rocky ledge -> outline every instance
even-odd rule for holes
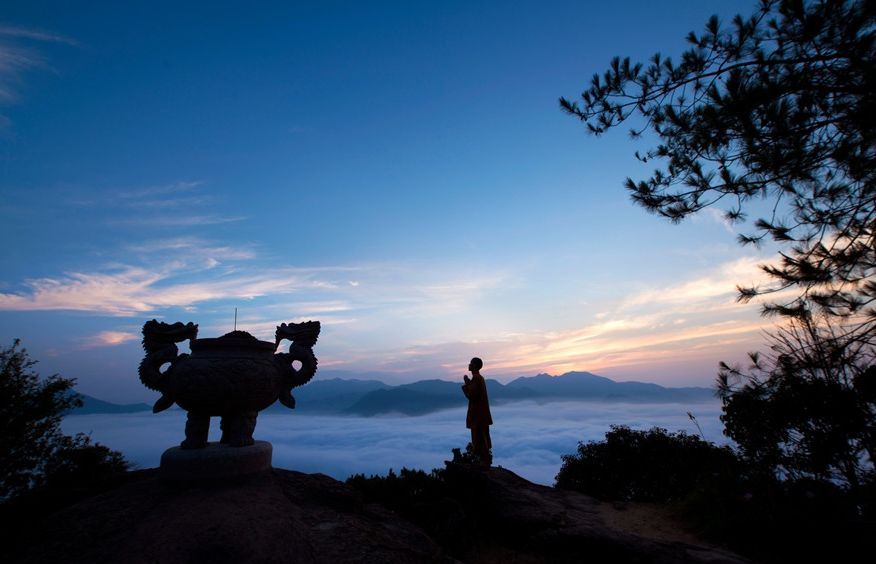
[[[534,484],[504,468],[482,469],[459,464],[448,464],[447,477],[457,489],[470,492],[480,500],[481,513],[480,520],[486,527],[493,542],[485,545],[476,561],[557,562],[700,563],[741,564],[747,560],[729,552],[692,541],[689,534],[679,530],[669,531],[666,522],[661,526],[643,527],[628,523],[618,527],[617,511],[613,506],[579,493]]]
[[[192,486],[162,482],[155,470],[134,471],[122,485],[48,515],[31,529],[32,536],[7,545],[9,562],[128,562],[132,563],[315,562],[454,562],[459,558],[474,562],[551,562],[566,561],[667,563],[672,562],[740,563],[744,561],[728,552],[684,542],[649,538],[606,525],[604,505],[589,497],[533,484],[503,468],[480,469],[453,463],[447,467],[453,482],[480,499],[477,519],[488,521],[489,537],[465,555],[451,555],[417,526],[378,504],[365,503],[357,491],[327,476],[277,469],[234,483]]]

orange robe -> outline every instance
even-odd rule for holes
[[[489,426],[493,423],[490,410],[485,380],[481,375],[475,375],[470,381],[462,386],[463,391],[469,402],[466,420],[466,425],[471,431],[471,440],[473,453],[486,465],[491,465],[492,457],[490,451],[492,447]]]
[[[472,428],[475,426],[488,426],[493,424],[490,410],[485,380],[482,376],[476,375],[467,383],[462,386],[463,392],[469,401],[466,422],[466,428]]]

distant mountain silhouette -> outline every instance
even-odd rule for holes
[[[542,374],[532,377],[520,377],[506,385],[494,380],[487,380],[488,393],[492,403],[499,404],[523,400],[532,400],[541,402],[567,400],[642,402],[680,402],[706,400],[714,397],[712,390],[705,388],[667,388],[655,384],[638,382],[618,382],[586,372],[570,372],[559,376]],[[387,413],[399,413],[407,415],[420,415],[443,409],[466,406],[466,401],[460,390],[461,383],[442,380],[425,380],[419,382],[382,389],[367,393],[344,411],[348,413],[363,416],[370,416]]]
[[[304,413],[368,416],[393,413],[414,416],[467,405],[461,390],[462,380],[457,382],[437,379],[422,380],[413,383],[393,386],[374,379],[344,379],[343,378],[315,379],[306,385],[292,390],[296,400],[296,411]],[[541,374],[531,377],[520,377],[505,385],[495,380],[486,380],[491,403],[498,405],[515,401],[530,400],[540,402],[565,401],[615,401],[649,403],[685,402],[706,400],[715,397],[711,389],[694,387],[669,388],[650,383],[636,382],[619,382],[587,372],[569,372],[559,376]],[[124,413],[151,410],[148,404],[119,405],[83,395],[85,405],[70,414],[109,413]],[[277,403],[266,409],[268,413],[292,413],[285,407]]]
[[[293,395],[296,399],[296,410],[309,413],[339,413],[344,412],[368,393],[391,388],[386,384],[378,380],[368,379],[342,379],[338,378],[322,379],[316,378],[305,386],[293,389]],[[268,412],[289,413],[287,408],[277,402],[266,410]]]
[[[587,372],[568,372],[558,377],[543,373],[533,377],[520,377],[507,384],[507,388],[527,388],[544,398],[558,398],[603,401],[664,402],[670,402],[707,399],[714,397],[714,392],[708,388],[691,387],[679,388],[669,388],[650,383],[631,381],[619,382]]]
[[[347,413],[366,416],[395,412],[407,415],[420,415],[443,409],[466,406],[466,399],[461,390],[462,383],[436,379],[432,379],[394,387],[365,394],[362,398],[346,410]],[[499,404],[517,400],[532,399],[538,395],[527,387],[510,388],[494,380],[487,380],[488,394],[493,403]]]
[[[465,396],[460,398],[461,394],[433,393],[425,393],[400,386],[396,388],[375,391],[367,394],[344,412],[364,416],[369,416],[387,413],[400,413],[406,415],[422,415],[438,410],[464,406]]]
[[[131,413],[143,411],[151,411],[151,406],[144,403],[126,404],[117,404],[98,399],[91,396],[79,393],[79,395],[83,402],[82,407],[71,410],[70,414],[78,415],[93,414],[102,414]]]

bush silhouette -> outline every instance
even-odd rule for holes
[[[734,452],[728,447],[720,447],[684,432],[672,433],[657,427],[644,431],[633,430],[626,426],[612,426],[604,441],[579,443],[577,454],[564,455],[562,466],[556,478],[556,488],[575,490],[604,500],[662,502],[682,499],[697,489],[720,479],[728,479],[739,472],[739,462]]]
[[[446,468],[434,469],[428,472],[403,468],[397,473],[391,468],[386,476],[357,474],[349,477],[345,482],[361,493],[366,502],[379,503],[397,512],[421,527],[452,554],[462,558],[490,528],[483,515],[484,494],[458,482]],[[478,465],[470,442],[464,451],[458,448],[452,449],[452,461],[446,461],[445,465]]]
[[[99,444],[93,444],[86,435],[66,436],[60,428],[61,417],[72,408],[82,405],[81,399],[72,390],[75,381],[55,375],[42,379],[33,369],[35,363],[16,339],[12,346],[0,349],[0,502],[7,502],[27,494],[30,501],[53,498],[55,504],[76,494],[107,483],[110,478],[123,474],[129,466],[121,454]]]

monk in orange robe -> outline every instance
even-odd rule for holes
[[[484,362],[479,358],[475,357],[471,361],[468,368],[473,377],[464,376],[463,392],[468,399],[468,407],[466,421],[466,427],[470,429],[473,454],[477,457],[481,464],[489,466],[492,461],[490,432],[489,427],[493,423],[490,410],[485,380],[480,372]]]

